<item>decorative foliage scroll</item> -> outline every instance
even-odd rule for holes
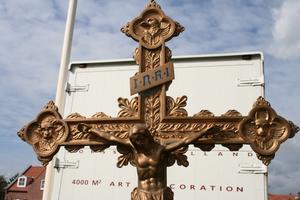
[[[156,135],[157,134],[157,130],[160,123],[160,94],[154,91],[152,93],[148,93],[148,94],[145,98],[145,123],[152,135]]]
[[[138,97],[134,97],[130,102],[128,99],[124,98],[118,98],[119,106],[121,109],[118,114],[118,117],[138,117]]]
[[[176,98],[176,102],[172,97],[167,96],[167,116],[178,117],[186,117],[188,115],[186,110],[184,108],[187,104],[186,105],[187,98],[188,97],[184,96]]]
[[[188,147],[183,147],[173,152],[171,152],[168,158],[168,166],[171,166],[175,164],[176,161],[177,165],[186,167],[190,164],[189,163],[187,159],[187,156],[184,154],[188,151]]]

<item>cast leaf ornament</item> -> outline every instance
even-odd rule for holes
[[[172,97],[167,96],[167,116],[171,116],[176,117],[181,116],[179,117],[184,117],[188,116],[188,114],[186,110],[183,108],[187,105],[186,100],[187,102],[187,96],[177,97],[175,101]]]
[[[159,50],[155,51],[145,51],[145,62],[146,70],[149,70],[154,69],[160,66],[160,59]]]
[[[153,136],[156,135],[157,135],[157,130],[160,123],[160,97],[158,93],[149,93],[147,97],[145,99],[145,107],[146,105],[145,114],[145,121],[146,125]]]
[[[168,166],[171,166],[175,164],[175,162],[176,162],[178,166],[182,166],[187,167],[189,166],[188,157],[184,154],[188,151],[188,147],[183,147],[179,149],[178,149],[175,151],[171,152],[168,156]]]
[[[134,155],[131,149],[127,148],[123,146],[117,146],[117,151],[121,154],[118,158],[117,167],[122,168],[120,167],[126,166],[130,163],[132,166],[136,166],[136,164],[134,162]]]
[[[130,102],[128,99],[124,98],[118,98],[119,106],[121,109],[118,114],[118,117],[138,117],[138,97],[134,97]]]

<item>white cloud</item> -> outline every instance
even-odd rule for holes
[[[271,51],[273,55],[279,58],[298,58],[299,60],[300,54],[300,25],[299,21],[300,17],[300,0],[286,0],[280,8],[274,10],[274,16],[275,24],[273,29],[273,33],[274,43],[270,45]]]

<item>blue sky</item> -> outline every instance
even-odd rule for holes
[[[159,0],[166,14],[184,25],[186,30],[181,36],[171,41],[168,45],[173,51],[173,55],[182,55],[237,52],[250,51],[262,51],[265,57],[266,97],[280,114],[300,125],[300,22],[300,0],[184,0]],[[33,163],[38,164],[30,147],[16,137],[16,132],[25,124],[34,118],[44,104],[54,98],[56,87],[68,0],[0,0],[0,91],[0,174],[4,174],[9,177]],[[144,7],[147,1],[137,0],[113,0],[109,1],[99,0],[78,0],[78,8],[71,61],[129,58],[136,44],[120,32],[120,27],[137,15]],[[300,178],[300,137],[298,136],[284,143],[269,168],[269,176],[270,192],[279,193],[299,192]]]

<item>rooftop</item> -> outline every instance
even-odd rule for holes
[[[28,179],[25,187],[20,187],[16,184],[18,184],[18,178],[11,183],[13,184],[11,184],[7,187],[7,191],[11,191],[26,192],[28,191],[29,184],[35,179],[41,175],[46,169],[45,167],[41,166],[29,166],[19,177],[25,176]]]

